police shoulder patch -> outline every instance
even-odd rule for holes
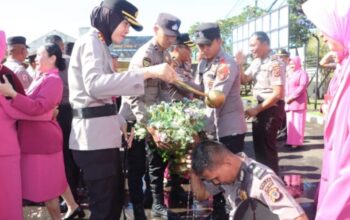
[[[283,197],[283,195],[279,190],[277,187],[270,187],[272,188],[268,191],[268,195],[270,199],[273,203],[280,201]]]
[[[219,80],[223,81],[227,79],[229,77],[230,73],[230,65],[225,62],[224,59],[221,59],[219,63],[219,65],[217,71],[217,76]]]
[[[274,77],[280,77],[280,76],[282,72],[282,68],[279,63],[278,61],[273,61],[271,64],[271,70]]]
[[[144,57],[143,60],[143,67],[146,67],[151,66],[151,59],[147,57]]]

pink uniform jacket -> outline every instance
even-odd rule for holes
[[[307,107],[307,87],[309,79],[307,73],[303,70],[301,68],[301,61],[299,57],[294,57],[295,71],[292,73],[288,74],[285,87],[285,97],[290,97],[295,99],[294,101],[289,104],[285,103],[285,109],[286,111],[305,110]]]
[[[339,82],[332,89],[333,96],[330,101],[329,106],[329,110],[326,118],[324,136],[324,141],[325,147],[324,152],[318,204],[316,216],[316,220],[350,220],[350,122],[350,60],[349,55],[345,55],[343,59],[340,63],[341,68],[337,75]],[[325,34],[339,43],[343,46],[343,54],[349,54],[350,46],[350,1],[338,0],[323,0],[321,4],[319,0],[310,0],[303,4],[303,9],[308,18]]]
[[[29,87],[27,92],[28,96],[18,94],[11,103],[13,107],[22,112],[31,116],[38,116],[52,111],[60,102],[62,97],[63,85],[58,73],[57,68],[49,73],[44,74]],[[22,153],[41,154],[48,154],[62,151],[62,132],[57,122],[53,120],[43,122],[39,121],[27,121],[23,120],[19,122],[18,131],[18,136],[20,143]]]

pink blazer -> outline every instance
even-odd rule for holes
[[[28,89],[28,96],[26,96],[19,94],[13,99],[11,105],[18,110],[30,116],[37,116],[51,112],[61,102],[63,88],[63,84],[58,74],[58,70],[51,71],[35,81],[32,84]],[[48,154],[62,151],[62,131],[58,124],[55,120],[45,121],[34,121],[20,120],[18,128],[18,136],[22,153],[39,154]]]
[[[0,130],[0,155],[12,155],[19,154],[20,152],[19,144],[18,140],[17,135],[16,121],[20,119],[25,120],[33,120],[44,121],[51,120],[52,116],[52,111],[45,114],[38,116],[34,116],[36,117],[26,115],[10,106],[10,101],[5,99],[3,96],[0,96],[0,119],[1,123]]]
[[[303,70],[299,70],[297,71],[292,73],[288,75],[288,76],[285,87],[285,97],[291,97],[295,99],[294,101],[293,101],[289,104],[285,103],[285,110],[287,111],[300,110],[305,110],[307,107],[307,89],[308,81],[309,81],[307,73]]]
[[[340,84],[338,89],[330,103],[329,110],[326,120],[324,136],[324,144],[325,146],[323,160],[322,173],[320,183],[319,201],[316,218],[318,220],[325,220],[332,219],[337,220],[350,219],[350,153],[350,65],[348,65],[343,73],[346,73]]]

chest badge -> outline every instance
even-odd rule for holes
[[[143,67],[146,67],[151,66],[151,62],[150,58],[146,57],[143,59]]]

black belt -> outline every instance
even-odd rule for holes
[[[282,100],[280,100],[276,102],[276,105],[283,105],[286,103]],[[265,100],[258,100],[258,104],[260,104]]]
[[[115,115],[117,114],[117,106],[113,104],[108,104],[108,105],[93,107],[88,107],[77,109],[73,109],[73,117],[76,118],[84,118],[82,119],[101,117]]]

